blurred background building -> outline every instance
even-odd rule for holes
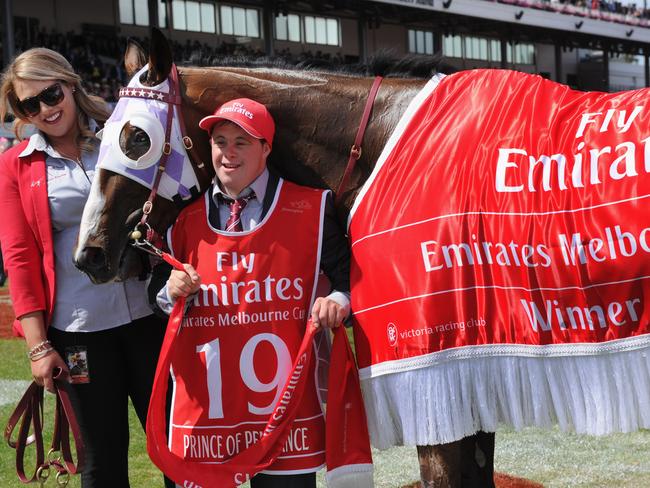
[[[388,50],[395,57],[411,54],[432,55],[440,51],[448,64],[461,69],[485,67],[508,68],[538,74],[583,90],[615,91],[650,86],[650,13],[645,2],[594,0],[310,0],[298,1],[276,0],[0,0],[1,15],[2,66],[16,54],[32,46],[47,46],[64,54],[82,75],[89,90],[113,103],[118,88],[125,82],[121,61],[126,38],[132,36],[146,44],[150,26],[159,26],[173,42],[175,60],[198,64],[216,64],[224,56],[275,56],[294,63],[306,58],[320,58],[330,63],[350,63],[364,60],[380,50]]]

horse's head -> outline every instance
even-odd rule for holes
[[[174,221],[183,202],[197,196],[207,187],[212,175],[211,166],[205,167],[199,161],[205,160],[205,155],[195,157],[194,165],[188,154],[193,145],[191,137],[185,137],[180,105],[182,96],[169,45],[161,33],[155,30],[152,35],[151,52],[147,64],[143,66],[146,59],[141,49],[134,43],[129,44],[125,57],[125,65],[132,78],[128,86],[120,91],[120,99],[100,134],[101,142],[96,174],[81,222],[79,239],[74,258],[77,267],[88,274],[93,281],[99,283],[140,274],[142,270],[142,255],[129,245],[131,232],[142,222],[142,232],[148,226],[161,233]],[[147,217],[143,223],[143,208],[148,200]]]
[[[182,202],[190,199],[194,191],[203,192],[214,175],[207,133],[198,128],[199,120],[227,101],[237,98],[252,98],[266,106],[277,123],[273,149],[268,161],[282,176],[299,184],[324,188],[337,188],[341,180],[374,78],[329,72],[288,69],[272,65],[267,67],[225,66],[201,68],[182,69],[182,106],[174,105],[174,115],[182,114],[199,155],[188,159],[180,128],[183,124],[175,117],[171,121],[171,143],[169,156],[163,153],[168,107],[169,90],[176,86],[170,46],[161,32],[153,30],[149,64],[140,49],[128,48],[125,64],[134,75],[104,130],[97,173],[83,217],[75,262],[97,282],[132,275],[134,251],[128,246],[130,234],[141,218],[156,175],[162,174],[148,222],[159,234],[174,222]],[[425,80],[392,78],[384,80],[374,105],[363,147],[363,154],[350,179],[349,189],[343,192],[344,201],[338,210],[342,221],[357,191],[368,176],[386,141],[413,97],[425,85]],[[195,163],[206,161],[205,167],[194,173],[190,159]],[[165,165],[164,173],[158,170]]]

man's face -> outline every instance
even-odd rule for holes
[[[211,136],[212,152],[212,160],[216,175],[227,194],[232,197],[237,197],[241,191],[252,183],[264,170],[266,166],[266,160],[271,150],[267,143],[253,137],[236,124],[228,121],[219,122],[213,127]]]

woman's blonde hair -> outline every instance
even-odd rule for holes
[[[18,139],[22,139],[22,129],[28,124],[18,107],[18,99],[14,90],[15,81],[36,81],[59,80],[71,86],[78,111],[78,122],[80,131],[77,142],[82,151],[92,151],[96,146],[97,140],[89,125],[89,120],[93,119],[102,125],[110,115],[107,105],[101,98],[90,95],[82,88],[80,76],[76,74],[69,62],[61,54],[46,48],[32,48],[17,56],[5,70],[0,81],[0,123],[4,123],[5,117],[10,110],[17,117],[14,128],[15,135]]]

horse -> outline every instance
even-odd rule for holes
[[[206,188],[214,173],[211,166],[207,133],[198,129],[198,121],[223,102],[238,97],[254,98],[265,105],[278,122],[275,137],[274,149],[268,163],[293,182],[319,188],[334,188],[342,177],[352,142],[352,138],[362,114],[372,78],[319,72],[269,68],[253,69],[232,67],[220,68],[187,68],[179,69],[183,92],[182,114],[197,153],[197,160],[205,163],[205,172],[199,176],[202,190]],[[122,232],[126,228],[133,228],[147,191],[129,180],[107,172],[99,172],[98,193],[93,195],[87,209],[110,209],[83,221],[94,220],[96,231],[85,234],[74,260],[96,282],[110,281],[134,264],[120,266],[120,262],[128,258],[132,251],[128,247],[128,233]],[[351,176],[340,210],[342,222],[350,207],[355,193],[368,176],[387,136],[397,123],[401,109],[405,108],[412,97],[426,82],[421,79],[386,78],[374,105],[363,147],[364,152]],[[146,85],[154,86],[166,79],[172,64],[170,57],[155,50],[167,42],[164,36],[153,34]],[[158,199],[149,221],[154,228],[163,230],[173,223],[179,207],[165,199]],[[143,55],[133,43],[124,56],[129,75],[133,74]],[[120,144],[136,158],[139,147],[134,133],[125,130]],[[103,207],[95,206],[93,198],[102,196]],[[119,194],[119,205],[111,198]],[[116,186],[111,192],[104,190]]]
[[[233,67],[209,68],[183,67],[179,69],[182,102],[180,108],[195,154],[193,162],[204,167],[196,170],[199,192],[207,188],[215,173],[211,163],[208,137],[198,126],[198,121],[224,102],[234,98],[249,97],[266,105],[276,121],[275,145],[268,162],[284,177],[301,185],[334,189],[342,179],[351,147],[373,80],[373,76],[302,69]],[[151,190],[128,178],[109,170],[99,169],[82,220],[82,227],[74,258],[76,266],[97,283],[141,275],[148,265],[138,250],[129,245],[131,232],[141,219],[143,206]],[[398,62],[391,68],[398,73],[415,70],[417,76],[385,78],[374,104],[363,143],[363,152],[350,177],[337,207],[343,225],[356,193],[370,174],[384,142],[397,123],[401,113],[426,82],[424,75],[432,74],[440,61],[415,59],[410,63]],[[461,457],[474,457],[476,435],[462,441],[443,446],[418,446],[424,479],[454,480],[459,478]],[[128,75],[133,76],[147,61],[149,68],[142,80],[145,86],[156,86],[168,78],[173,62],[169,45],[163,34],[154,28],[148,58],[137,43],[129,42],[124,59]],[[184,203],[157,196],[147,223],[161,235],[173,223]],[[128,156],[135,160],[147,151],[150,142],[135,125],[127,124],[120,136],[120,145]],[[490,461],[494,447],[490,434],[480,434],[481,445]],[[461,445],[468,454],[461,456]],[[384,65],[376,70],[389,71]]]
[[[284,177],[300,184],[335,189],[343,177],[351,147],[374,77],[315,70],[292,70],[270,67],[219,67],[199,68],[185,67],[178,70],[180,91],[177,102],[187,133],[177,137],[193,155],[185,158],[186,164],[192,163],[194,176],[186,181],[182,194],[151,192],[151,182],[129,178],[128,173],[109,166],[98,170],[83,216],[78,245],[74,257],[76,265],[97,283],[141,273],[139,260],[129,243],[132,236],[153,229],[159,234],[172,224],[181,207],[207,188],[213,176],[206,133],[198,129],[198,121],[226,101],[242,97],[253,98],[266,105],[276,121],[277,129],[269,162]],[[384,157],[384,148],[399,128],[403,114],[409,111],[412,100],[435,81],[419,78],[384,78],[375,100],[360,156],[347,185],[339,196],[338,212],[343,222],[354,211],[376,173],[375,163]],[[468,472],[477,486],[493,486],[494,434],[482,432],[481,422],[469,422],[471,430],[452,436],[421,436],[415,441],[420,461],[423,486],[460,486],[463,472]],[[161,33],[154,31],[147,65],[143,67],[145,58],[138,46],[130,45],[125,56],[126,70],[137,78],[138,94],[128,88],[125,96],[146,96],[148,87],[157,87],[176,75],[168,43]],[[147,123],[134,118],[119,127],[117,155],[136,165],[143,159],[151,162],[152,147],[157,145],[157,155],[163,160],[169,156],[160,137],[144,129]],[[391,168],[390,177],[409,187],[420,187],[407,163]],[[544,185],[551,185],[551,162],[558,163],[564,176],[566,159],[560,160],[555,156],[542,161]],[[515,165],[506,154],[522,154],[522,149],[504,149],[507,158],[499,162],[504,174],[512,175]],[[381,216],[404,211],[392,209],[388,199],[382,201],[381,195],[373,200]],[[422,425],[441,425],[447,418],[435,419],[436,412],[427,411],[422,418]],[[423,242],[422,253],[429,271],[435,267],[428,259],[436,253],[425,247],[435,241]],[[397,340],[397,327],[391,323],[383,333],[394,346]],[[616,303],[611,310],[618,326],[623,304]],[[462,249],[471,253],[470,243],[456,246],[459,263]],[[594,114],[587,114],[581,132],[590,124],[595,125]],[[610,174],[619,175],[615,165],[626,159],[624,154],[614,162]],[[529,187],[534,186],[535,164],[531,164]],[[502,185],[509,191],[515,188],[503,175]],[[521,419],[516,416],[505,420],[521,427]],[[540,415],[539,425],[548,425],[549,415]],[[364,347],[365,337],[355,333],[358,346]],[[373,207],[362,209],[359,213],[373,216]],[[592,251],[597,252],[602,243],[594,242]],[[573,183],[585,186],[574,173]],[[412,152],[412,147],[400,146],[405,153]],[[457,177],[465,168],[453,168]],[[618,119],[626,131],[625,117]],[[495,426],[492,421],[485,430],[492,431]],[[454,118],[462,124],[463,113]],[[460,97],[472,101],[465,91]],[[636,313],[632,300],[631,317]],[[471,135],[473,127],[463,127]],[[489,130],[499,129],[496,122]],[[454,402],[462,402],[461,394]]]

